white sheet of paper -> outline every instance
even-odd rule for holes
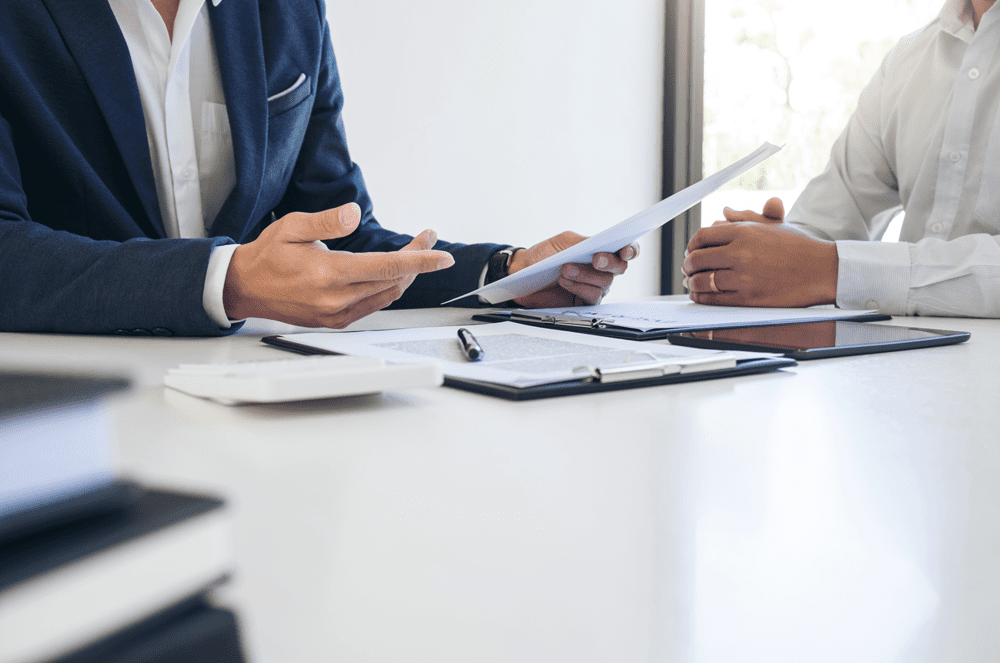
[[[576,370],[587,366],[606,367],[671,360],[681,364],[707,359],[727,357],[739,359],[773,356],[756,353],[709,350],[592,336],[557,330],[532,327],[510,322],[468,326],[485,352],[483,360],[474,362],[468,361],[460,349],[457,334],[458,327],[437,327],[341,333],[298,333],[283,336],[290,341],[342,354],[378,357],[393,363],[440,361],[445,376],[520,387],[578,379],[587,373]]]
[[[776,324],[850,318],[870,315],[878,311],[860,310],[847,310],[830,307],[794,308],[762,308],[701,305],[690,301],[653,301],[604,304],[589,306],[525,310],[527,314],[538,315],[577,316],[583,318],[598,318],[613,319],[616,326],[643,331],[655,329],[706,329],[730,326],[747,326],[768,323]]]
[[[597,252],[616,252],[683,213],[726,184],[782,149],[770,143],[764,143],[755,151],[737,162],[609,228],[577,244],[516,273],[471,292],[442,303],[447,304],[467,296],[477,295],[494,304],[530,294],[557,282],[561,267],[568,262],[589,263]]]

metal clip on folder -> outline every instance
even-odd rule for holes
[[[512,311],[510,314],[511,321],[516,321],[551,324],[555,326],[560,325],[578,327],[603,328],[609,324],[614,323],[614,318],[593,318],[583,317],[577,314],[566,314],[558,315],[537,313],[525,311]]]
[[[639,380],[680,373],[692,373],[732,368],[736,367],[736,359],[729,357],[707,357],[696,359],[689,359],[680,361],[670,360],[637,364],[627,364],[605,367],[582,367],[575,370],[587,371],[593,381],[605,383]]]

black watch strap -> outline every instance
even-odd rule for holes
[[[500,250],[492,254],[488,262],[484,282],[484,286],[508,276],[509,272],[510,263],[515,252],[522,249],[524,247],[510,247]]]

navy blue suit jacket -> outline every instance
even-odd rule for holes
[[[107,0],[18,0],[0,2],[0,330],[65,332],[212,335],[222,333],[203,310],[202,293],[210,251],[216,245],[253,240],[271,219],[293,211],[314,212],[355,201],[362,208],[362,224],[351,236],[327,243],[334,249],[356,252],[397,250],[412,238],[385,230],[375,220],[361,172],[349,157],[341,114],[343,99],[322,0],[225,0],[217,7],[208,3],[230,121],[238,180],[205,239],[166,239],[158,203],[141,104],[128,49]],[[476,288],[483,265],[500,245],[438,243],[437,248],[453,253],[457,265],[441,272],[419,276],[396,306],[432,306]],[[268,103],[268,97],[288,88],[304,73],[308,79],[295,91]]]

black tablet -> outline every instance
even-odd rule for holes
[[[912,349],[960,343],[970,339],[970,333],[966,332],[904,327],[851,321],[823,321],[815,322],[679,332],[666,336],[672,344],[704,348],[778,353],[800,360]]]

